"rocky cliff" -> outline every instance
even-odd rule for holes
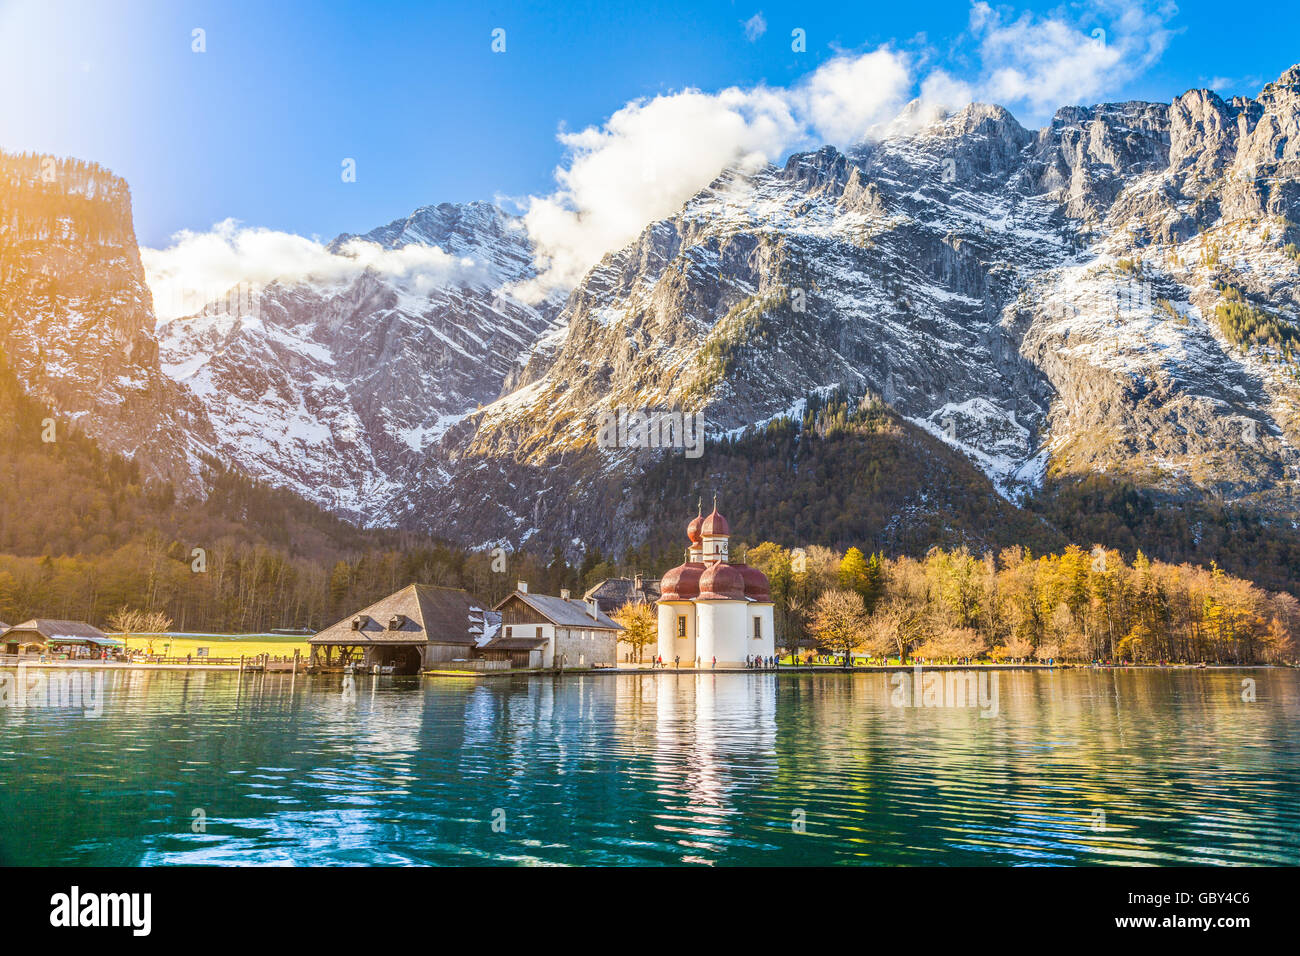
[[[511,285],[534,275],[534,250],[516,219],[487,203],[433,206],[359,236],[340,236],[329,248],[340,256],[357,237],[389,249],[435,247],[474,267],[457,278],[425,286],[368,270],[343,282],[299,277],[267,286],[248,310],[211,309],[164,325],[156,353],[137,262],[121,229],[99,244],[43,226],[41,255],[95,256],[104,281],[53,306],[20,242],[6,255],[7,339],[34,383],[82,417],[103,406],[97,426],[126,448],[152,419],[110,411],[151,388],[198,422],[183,438],[182,462],[213,449],[223,460],[365,523],[416,528],[471,545],[622,549],[652,537],[659,515],[718,485],[743,498],[747,482],[763,481],[798,498],[811,468],[827,482],[824,519],[810,502],[792,521],[810,541],[863,505],[868,486],[893,509],[867,529],[878,544],[912,547],[947,534],[995,546],[1001,529],[1042,527],[1045,500],[1070,482],[1100,479],[1145,495],[1153,508],[1235,506],[1280,529],[1297,520],[1300,240],[1300,67],[1245,100],[1194,89],[1167,104],[1133,102],[1062,108],[1043,130],[1026,130],[1002,107],[977,104],[947,116],[912,107],[883,139],[844,149],[827,147],[756,170],[727,169],[679,210],[597,264],[565,300],[530,305],[509,296]],[[600,413],[621,408],[695,412],[706,421],[705,455],[691,462],[679,450],[601,447]],[[809,444],[830,400],[856,429],[836,455]],[[55,352],[64,325],[89,343]],[[104,187],[103,202],[123,204],[124,187]],[[892,463],[869,476],[871,454]]]

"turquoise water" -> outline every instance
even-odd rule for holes
[[[106,676],[103,715],[95,719],[70,708],[0,708],[0,863],[97,865],[182,864],[1298,864],[1300,856],[1300,673],[1280,670],[1086,671],[1001,672],[993,717],[974,707],[906,707],[887,674],[618,675],[475,679],[359,678],[346,689],[342,677],[117,671]],[[1243,678],[1255,680],[1255,701],[1242,700]]]

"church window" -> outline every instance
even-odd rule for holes
[[[753,620],[753,635],[754,639],[762,639],[761,618],[755,617]]]
[[[680,614],[677,618],[677,638],[685,638],[687,635],[687,630],[686,617]]]

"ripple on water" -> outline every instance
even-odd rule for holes
[[[1234,672],[1001,672],[997,714],[982,718],[976,708],[895,708],[885,675],[673,674],[451,681],[360,678],[347,696],[334,680],[276,675],[110,675],[102,718],[49,711],[0,712],[0,780],[7,798],[0,810],[0,860],[11,863],[63,863],[671,865],[800,864],[1300,864],[1300,747],[1296,742],[1300,678],[1294,671],[1253,671],[1259,699],[1244,704]]]

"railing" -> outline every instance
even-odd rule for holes
[[[310,663],[309,658],[300,656],[276,655],[263,654],[255,656],[229,657],[218,657],[189,655],[184,657],[151,657],[143,659],[143,662],[168,665],[216,666],[241,666],[246,670],[291,671],[297,668],[305,670]]]
[[[260,664],[260,658],[218,657],[196,656],[176,657],[156,656],[151,656],[135,658],[135,662],[142,663],[165,665],[197,665],[220,666],[238,666],[242,663],[246,666]]]
[[[73,657],[60,653],[28,653],[19,655],[9,654],[0,654],[0,666],[15,666],[20,663],[35,664],[43,664],[65,662],[87,665],[102,663],[101,659],[97,657]]]
[[[507,670],[511,668],[513,662],[506,660],[487,660],[478,659],[474,660],[462,660],[431,663],[426,669],[431,670],[485,671],[500,670]]]
[[[119,658],[111,658],[105,661],[99,658],[69,658],[47,654],[1,654],[0,666],[15,666],[21,662],[36,664],[68,661],[86,665],[126,663],[171,666],[214,666],[243,667],[247,669],[279,670],[290,671],[295,668],[295,657],[264,655],[235,657],[140,655],[136,655],[125,661]],[[309,658],[299,656],[297,660],[297,668],[305,670],[309,663]]]

